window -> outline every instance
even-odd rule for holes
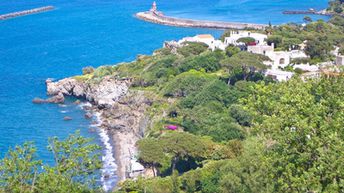
[[[283,58],[281,58],[279,62],[279,64],[285,64],[285,59]]]

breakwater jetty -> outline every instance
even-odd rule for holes
[[[154,23],[173,26],[190,27],[206,28],[227,29],[264,29],[269,25],[259,24],[248,23],[230,22],[210,21],[204,20],[195,20],[189,19],[177,18],[166,16],[161,12],[157,10],[156,2],[152,2],[154,3],[149,11],[136,13],[136,17],[143,20]]]
[[[6,14],[0,15],[0,20],[3,20],[17,17],[22,16],[33,14],[34,14],[38,13],[52,10],[55,8],[52,6],[44,6],[46,7],[42,7],[26,10],[20,11]]]
[[[137,19],[138,18],[149,22],[160,24],[173,26],[190,27],[206,28],[227,29],[264,29],[268,25],[258,24],[245,23],[229,22],[207,21],[205,20],[196,20],[177,18],[170,17],[157,15],[151,12],[140,12],[136,14]]]

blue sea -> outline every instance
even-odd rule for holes
[[[210,33],[217,37],[221,34],[222,30],[178,28],[147,23],[136,19],[132,16],[137,12],[149,9],[151,5],[152,0],[9,0],[2,0],[0,4],[0,14],[43,6],[52,5],[57,8],[53,11],[6,20],[0,22],[0,158],[4,156],[9,147],[22,144],[26,141],[33,141],[37,145],[39,158],[43,159],[47,164],[52,164],[52,155],[46,149],[48,137],[57,136],[63,139],[76,130],[80,130],[82,135],[95,138],[95,142],[103,146],[99,133],[90,131],[90,121],[84,118],[84,113],[80,107],[72,103],[74,99],[69,99],[65,106],[50,104],[36,105],[31,102],[34,97],[46,98],[45,79],[50,78],[59,79],[70,76],[80,74],[82,67],[89,66],[96,67],[105,64],[114,64],[118,62],[134,60],[137,54],[151,54],[153,50],[160,48],[165,40],[171,40],[203,33]],[[304,16],[300,15],[281,15],[282,10],[303,10],[311,8],[324,9],[327,5],[327,0],[206,0],[202,1],[190,0],[161,0],[157,2],[159,9],[167,15],[178,17],[213,20],[249,22],[266,24],[270,22],[276,24],[292,22],[301,23]],[[63,121],[63,116],[69,116],[74,119],[70,121]],[[328,19],[318,16],[313,19]]]

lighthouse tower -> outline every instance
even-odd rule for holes
[[[151,8],[150,11],[153,12],[157,12],[157,6],[155,1],[154,0]]]

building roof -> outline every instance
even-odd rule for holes
[[[319,67],[314,65],[298,64],[293,66],[294,69],[298,68],[304,71],[313,72],[319,71]]]
[[[214,39],[214,37],[212,35],[208,34],[201,34],[196,36],[199,38],[202,39]]]
[[[144,170],[144,166],[143,166],[138,162],[135,160],[131,160],[131,171],[134,172],[139,171],[143,171]]]
[[[293,76],[294,73],[292,72],[284,71],[277,69],[270,69],[266,71],[266,74],[269,75],[284,76]]]

